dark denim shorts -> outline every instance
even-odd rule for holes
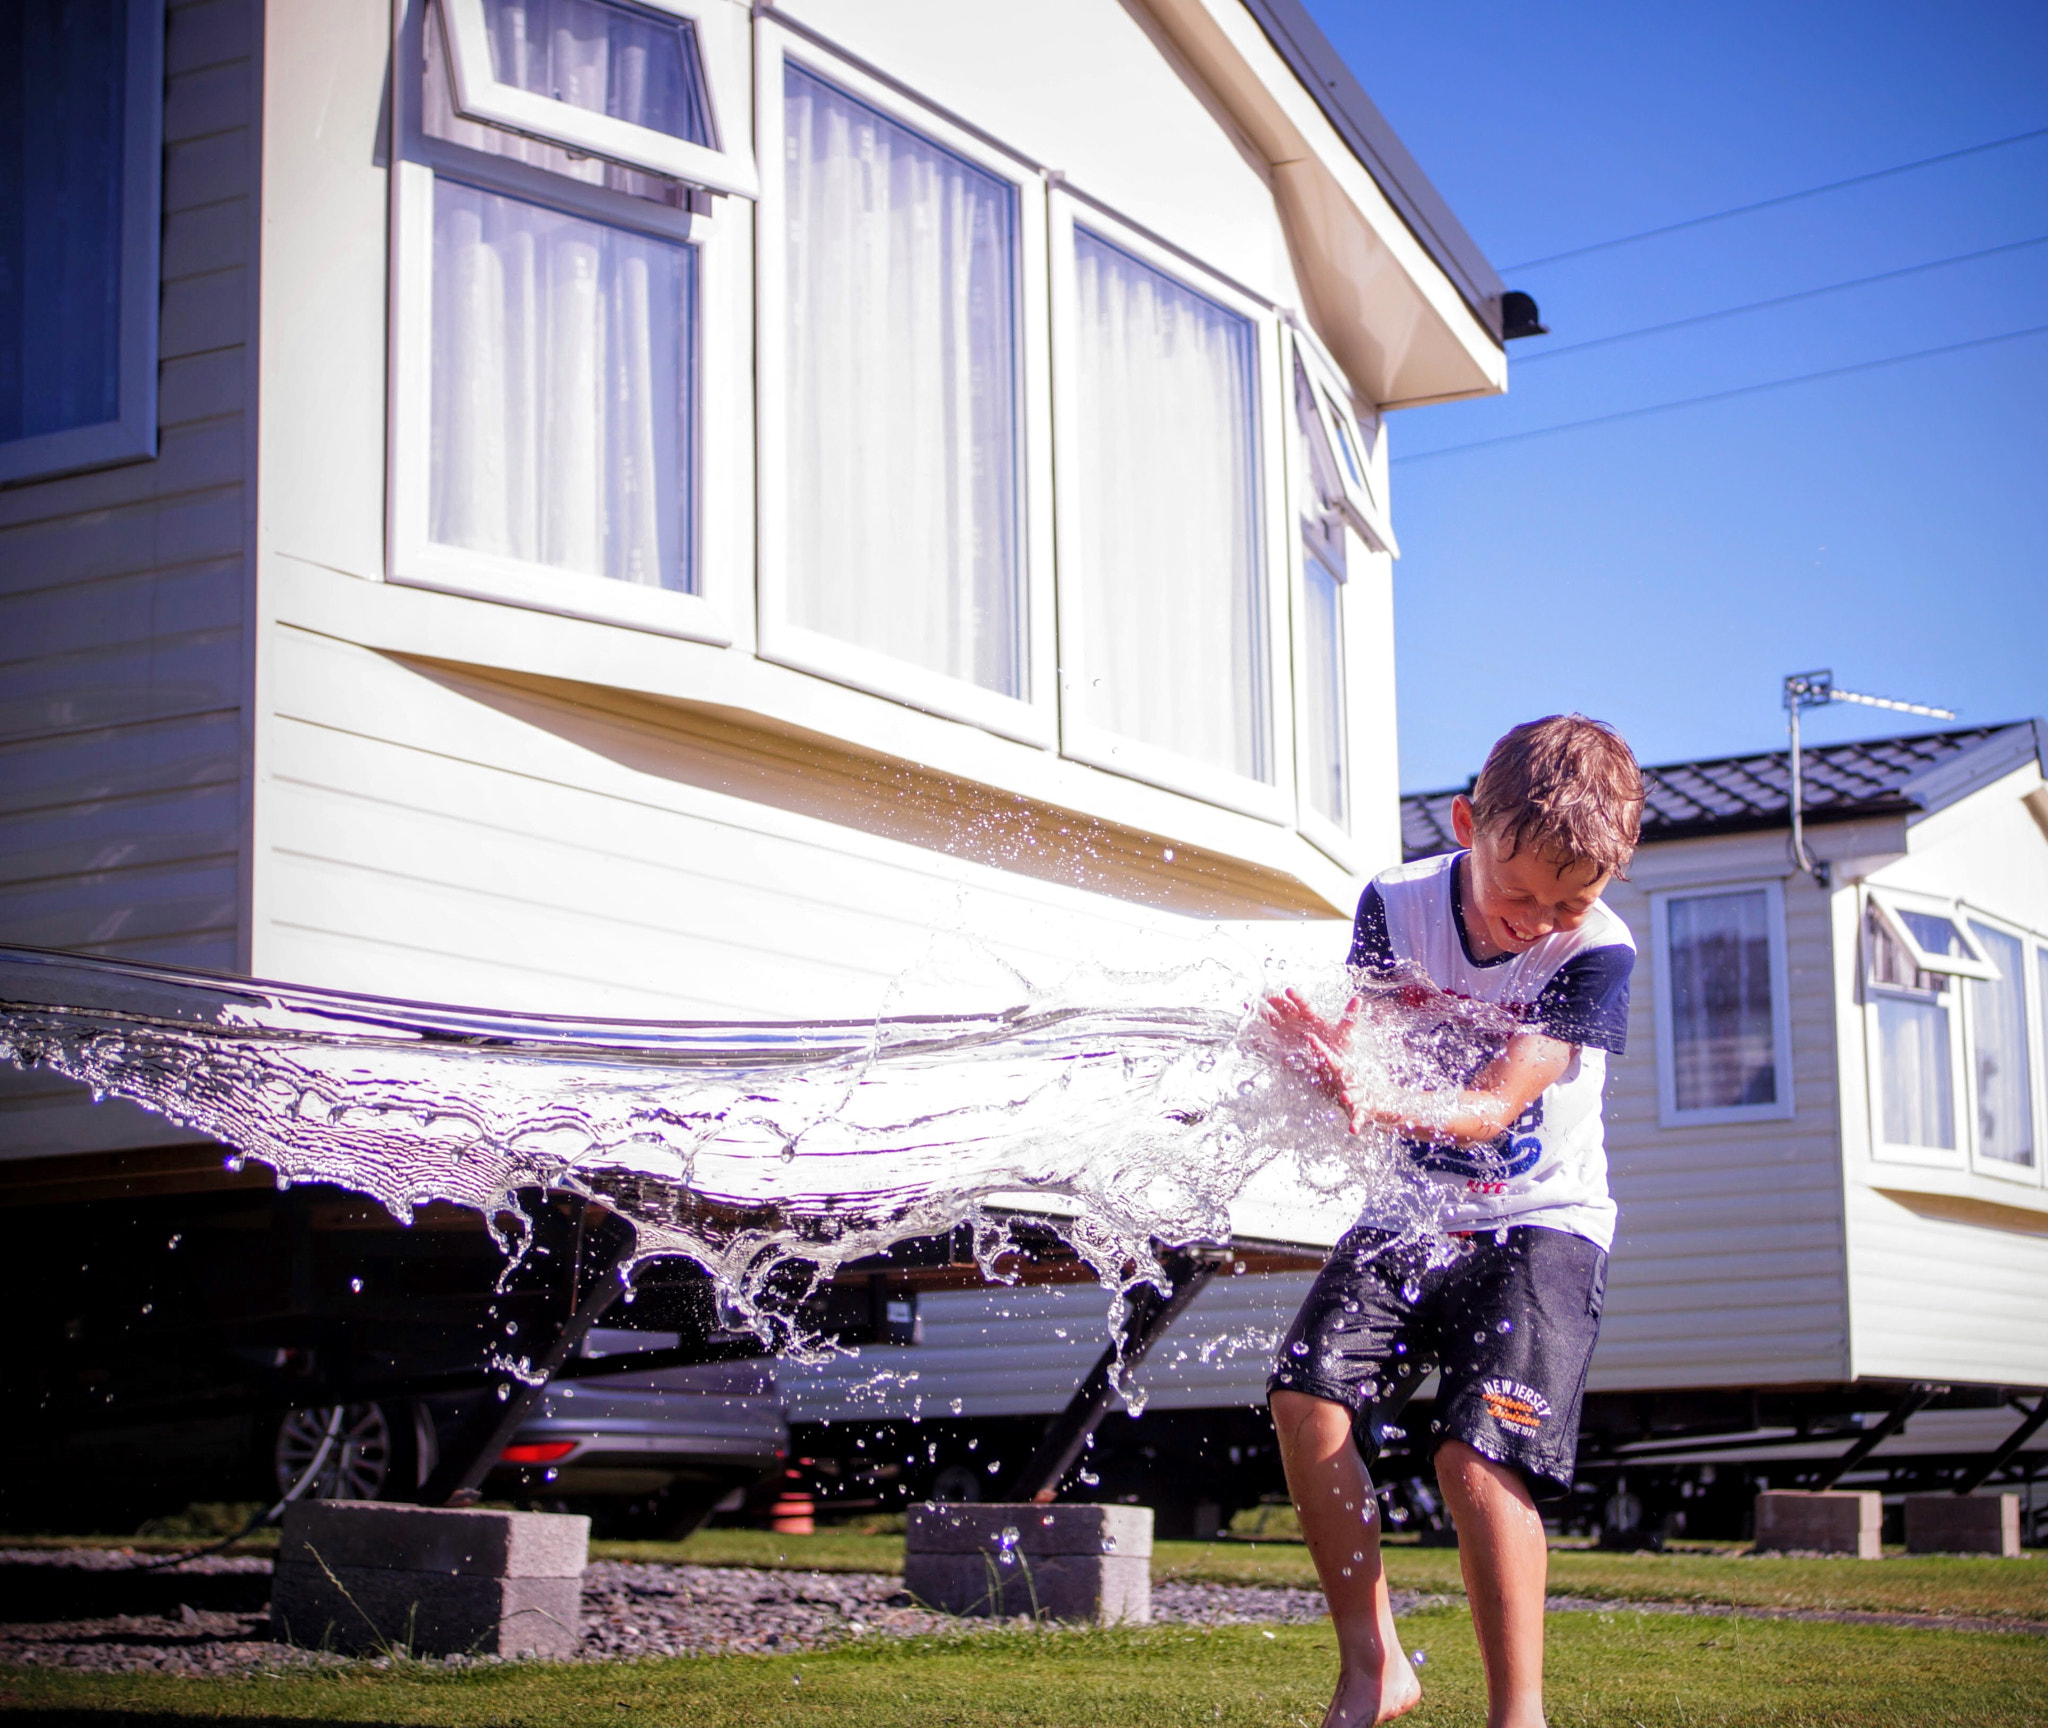
[[[1415,1437],[1424,1456],[1451,1438],[1523,1473],[1538,1498],[1554,1498],[1572,1483],[1583,1392],[1603,1306],[1607,1253],[1585,1238],[1537,1225],[1401,1244],[1395,1233],[1360,1227],[1340,1240],[1282,1340],[1267,1389],[1297,1391],[1350,1408],[1360,1451],[1370,1463],[1379,1453],[1384,1432],[1433,1368],[1442,1372],[1429,1433]]]

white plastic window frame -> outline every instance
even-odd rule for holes
[[[495,76],[483,0],[441,0],[447,33],[454,103],[463,117],[698,187],[751,199],[759,193],[749,114],[750,9],[731,0],[617,0],[631,9],[685,19],[694,26],[714,142],[709,147],[504,83]]]
[[[1959,987],[1955,990],[1961,1012],[1965,1061],[1963,1111],[1968,1132],[1971,1172],[2009,1184],[2038,1188],[2044,1184],[2045,1149],[2042,1132],[2042,1002],[2035,991],[2034,959],[2037,939],[2031,931],[1963,902],[1958,905],[1954,916],[1967,941],[1976,946],[1970,923],[1987,925],[2019,941],[2023,976],[2020,983],[2026,1034],[2030,1110],[2032,1114],[2032,1164],[2022,1165],[1983,1156],[1978,1128],[1977,1015],[1974,990]]]
[[[1380,460],[1377,416],[1370,439],[1365,435],[1342,374],[1310,334],[1297,326],[1293,331],[1293,346],[1305,368],[1322,429],[1344,491],[1344,511],[1352,527],[1374,551],[1400,556],[1384,501],[1386,496],[1384,465]]]
[[[1995,967],[1971,935],[1962,909],[1953,901],[1916,897],[1899,898],[1894,891],[1872,888],[1868,892],[1869,899],[1920,971],[1972,979],[1995,979],[1998,975]],[[1904,910],[1945,918],[1955,926],[1968,953],[1961,955],[1931,953],[1921,945],[1903,916]]]
[[[1863,1005],[1866,1081],[1872,1157],[1882,1162],[1963,1171],[1972,1168],[1974,1129],[1963,996],[1956,973],[1949,970],[1958,957],[1932,956],[1949,964],[1937,969],[1919,966],[1927,956],[1898,917],[1901,908],[1956,919],[1960,916],[1954,901],[1865,886],[1858,900],[1857,962]],[[1882,983],[1874,978],[1868,921],[1874,911],[1917,968],[1939,981],[1935,996],[1947,1011],[1953,1146],[1932,1148],[1885,1140],[1879,1005],[1884,1000],[1930,1001],[1930,991]]]
[[[387,581],[721,646],[751,647],[752,202],[729,199],[712,219],[428,136],[421,129],[423,30],[431,20],[426,0],[403,0],[394,16],[394,65],[408,70],[394,80],[391,221]],[[694,383],[692,542],[687,552],[692,591],[659,589],[436,542],[430,536],[433,217],[435,183],[442,178],[696,249],[696,328],[691,334]]]
[[[1309,781],[1311,756],[1308,743],[1311,655],[1307,593],[1310,523],[1325,513],[1294,399],[1292,367],[1294,354],[1303,352],[1297,336],[1288,345],[1287,408],[1282,446],[1288,459],[1288,488],[1292,501],[1289,542],[1290,646],[1294,665],[1292,714],[1295,734],[1297,828],[1301,834],[1340,867],[1358,874],[1366,862],[1364,850],[1350,827],[1332,822],[1315,804]],[[1359,540],[1341,515],[1326,528],[1344,540],[1345,569],[1338,573],[1338,624],[1343,671],[1344,747],[1347,813],[1357,816],[1356,731],[1351,686],[1356,608],[1350,602],[1351,566],[1362,557],[1377,555]],[[1318,388],[1314,371],[1304,367],[1312,394]]]
[[[1056,492],[1069,499],[1078,493],[1077,438],[1058,438],[1058,427],[1078,413],[1076,270],[1074,231],[1078,225],[1250,322],[1254,331],[1256,442],[1259,458],[1260,545],[1266,624],[1267,735],[1271,752],[1271,781],[1258,780],[1116,732],[1087,718],[1081,693],[1090,686],[1080,591],[1087,578],[1063,538],[1058,572],[1061,749],[1071,759],[1283,826],[1294,826],[1298,814],[1292,667],[1295,633],[1291,588],[1299,581],[1298,525],[1288,495],[1288,464],[1284,456],[1285,398],[1291,391],[1291,363],[1276,309],[1096,206],[1055,185],[1049,198]]]
[[[157,455],[157,391],[159,335],[162,123],[165,27],[164,0],[129,0],[125,43],[119,305],[117,324],[117,411],[114,419],[0,442],[0,483],[10,483],[153,458]]]
[[[783,161],[785,63],[791,63],[1012,187],[1017,197],[1017,353],[1019,541],[1025,671],[1023,697],[1012,696],[797,624],[790,619],[793,582],[787,531],[792,493],[788,416],[786,179],[773,169],[764,177],[758,208],[761,238],[756,265],[759,470],[757,531],[759,548],[758,653],[765,659],[1047,750],[1058,744],[1052,493],[1052,433],[1044,180],[1036,170],[820,46],[764,18],[758,27],[755,101],[762,160],[778,166]]]
[[[1651,893],[1653,996],[1656,1031],[1655,1049],[1660,1127],[1683,1128],[1760,1121],[1791,1120],[1796,1116],[1790,1017],[1789,969],[1782,883],[1774,877],[1689,885]],[[1765,896],[1769,945],[1773,1059],[1777,1096],[1771,1103],[1680,1109],[1676,1095],[1675,1007],[1672,996],[1669,923],[1671,905],[1684,900],[1760,892]]]

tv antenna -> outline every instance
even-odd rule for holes
[[[1835,686],[1831,669],[1788,675],[1783,679],[1783,702],[1787,711],[1790,748],[1790,789],[1791,851],[1794,864],[1824,889],[1830,886],[1829,865],[1814,860],[1806,849],[1803,834],[1803,784],[1800,718],[1803,709],[1846,703],[1952,721],[1957,713],[1946,708],[1848,691]]]

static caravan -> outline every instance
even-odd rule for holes
[[[26,0],[8,11],[10,97],[48,153],[17,158],[5,246],[36,249],[0,359],[0,635],[6,682],[0,940],[432,1002],[649,1019],[868,1016],[942,931],[1040,976],[1086,954],[1170,954],[1202,920],[1332,918],[1398,850],[1387,461],[1391,410],[1503,390],[1506,339],[1535,329],[1534,304],[1506,290],[1295,0],[1053,0],[1025,9],[900,0]],[[264,1339],[228,1362],[251,1400],[314,1399],[352,1346],[304,1244],[346,1263],[375,1221],[222,1170],[217,1147],[42,1073],[0,1076],[0,1195],[53,1216],[46,1239],[183,1213],[220,1220],[206,1264],[262,1242]],[[100,1348],[176,1356],[137,1312],[103,1324],[81,1308],[33,1347],[72,1390],[121,1378]],[[150,1225],[120,1250],[137,1280],[184,1228]]]

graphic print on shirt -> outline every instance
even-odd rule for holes
[[[1613,1238],[1614,1206],[1607,1189],[1601,1106],[1607,1056],[1624,1052],[1635,944],[1624,921],[1598,902],[1576,929],[1553,931],[1523,952],[1475,958],[1464,914],[1459,866],[1466,853],[1454,853],[1397,867],[1376,877],[1360,899],[1349,964],[1379,976],[1420,974],[1442,995],[1503,1008],[1529,1029],[1574,1047],[1566,1069],[1503,1134],[1485,1143],[1463,1147],[1403,1137],[1399,1144],[1424,1191],[1402,1202],[1390,1197],[1369,1208],[1359,1222],[1394,1229],[1410,1227],[1419,1209],[1434,1227],[1453,1231],[1532,1223],[1567,1230],[1608,1248]],[[1505,1046],[1497,1043],[1483,1051],[1475,1044],[1462,1083],[1468,1085]],[[1446,1039],[1419,1032],[1439,1071]]]

